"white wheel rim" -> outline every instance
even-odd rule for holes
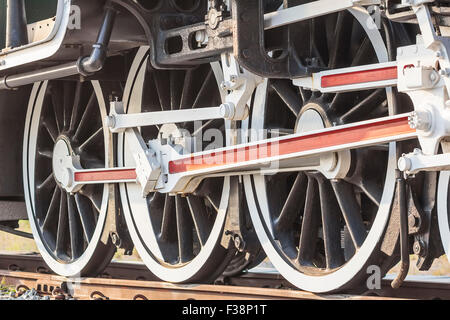
[[[24,137],[23,152],[23,175],[24,191],[29,221],[36,244],[44,260],[53,271],[62,276],[73,277],[79,276],[82,271],[91,260],[97,245],[102,235],[107,213],[109,195],[108,190],[108,185],[104,185],[101,208],[93,236],[86,249],[78,259],[69,263],[63,263],[55,259],[41,239],[41,234],[35,218],[34,169],[36,149],[37,137],[36,131],[39,123],[39,118],[43,104],[48,81],[39,83],[35,83],[32,90],[28,107]],[[105,102],[99,81],[91,81],[92,85],[94,89],[102,118],[107,115]],[[108,129],[104,126],[105,148],[105,167],[109,165],[109,150]]]

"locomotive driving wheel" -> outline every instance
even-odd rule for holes
[[[367,275],[367,265],[377,265],[385,273],[388,264],[383,264],[385,256],[379,248],[388,221],[395,188],[394,171],[396,167],[395,143],[391,143],[319,156],[321,159],[312,159],[315,170],[290,169],[276,174],[246,176],[245,181],[246,195],[252,219],[262,246],[273,265],[287,280],[301,289],[314,292],[330,292],[357,284]],[[251,112],[250,127],[255,130],[266,129],[269,136],[303,132],[386,116],[392,114],[392,93],[391,88],[331,94],[323,94],[296,87],[289,80],[267,79],[257,90]],[[305,38],[292,38],[293,47],[309,48],[317,67],[332,69],[387,61],[387,51],[381,35],[364,8],[346,11],[313,19],[296,28],[310,31],[305,46]]]
[[[161,280],[178,283],[183,282],[211,282],[221,274],[235,255],[234,249],[227,247],[230,237],[223,235],[230,190],[230,179],[226,177],[204,179],[194,193],[185,196],[165,194],[157,192],[150,194],[143,199],[139,185],[129,183],[120,185],[121,202],[129,231],[138,253],[151,272]],[[155,70],[150,67],[148,47],[141,47],[137,53],[130,71],[124,94],[124,113],[132,113],[192,109],[217,106],[223,102],[224,93],[218,88],[223,78],[220,63],[204,64],[188,70]],[[141,134],[145,141],[156,139],[170,140],[176,136],[180,145],[191,145],[180,137],[188,136],[196,143],[189,152],[203,150],[214,142],[217,148],[228,144],[226,133],[229,123],[221,119],[193,123],[189,122],[140,128]],[[124,135],[119,135],[118,152],[118,165],[128,167],[134,165],[134,159]],[[249,264],[238,255],[239,262],[232,268],[232,272],[238,272]]]
[[[109,233],[105,225],[108,214],[116,214],[108,207],[109,195],[109,185],[88,185],[73,193],[67,193],[61,183],[64,176],[59,161],[65,156],[70,155],[78,159],[83,168],[88,169],[108,167],[111,163],[112,147],[109,130],[104,126],[102,120],[107,114],[107,95],[113,91],[112,83],[101,83],[97,81],[55,80],[55,81],[36,83],[33,88],[29,103],[26,120],[23,151],[23,172],[25,197],[30,223],[36,243],[44,260],[53,271],[64,276],[93,276],[99,273],[110,261],[115,251],[115,247],[109,239]]]

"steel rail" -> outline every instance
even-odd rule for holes
[[[135,262],[112,262],[99,278],[84,278],[77,281],[63,277],[50,274],[43,261],[39,255],[26,255],[0,254],[0,278],[4,279],[5,285],[14,286],[23,286],[35,289],[43,295],[51,295],[57,287],[77,299],[115,299],[120,300],[147,299],[151,300],[166,299],[215,299],[219,300],[226,299],[290,299],[313,300],[374,300],[397,299],[450,299],[450,281],[443,282],[438,278],[429,278],[423,277],[425,281],[418,277],[414,278],[407,278],[401,288],[393,290],[390,286],[391,278],[382,280],[381,289],[375,290],[369,290],[360,295],[346,293],[334,294],[315,294],[297,290],[277,273],[272,270],[261,269],[257,272],[247,272],[240,276],[219,278],[214,285],[201,284],[195,285],[177,285],[156,281],[143,263]]]
[[[187,300],[191,299],[200,300],[258,300],[275,299],[290,300],[294,299],[307,300],[338,300],[342,299],[349,300],[383,300],[387,297],[342,294],[320,295],[297,290],[221,285],[195,284],[180,285],[161,282],[132,280],[97,278],[83,278],[74,280],[55,275],[31,273],[14,271],[0,271],[0,275],[5,285],[33,288],[43,295],[50,295],[56,289],[61,289],[69,296],[79,300]]]

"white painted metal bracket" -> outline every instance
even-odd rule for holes
[[[375,5],[380,4],[379,0],[326,0],[319,0],[277,11],[270,13],[264,15],[264,28],[267,30],[298,22],[333,13],[349,9],[355,6],[370,5]]]
[[[428,155],[424,155],[420,149],[415,149],[412,153],[404,155],[398,160],[398,168],[402,171],[409,175],[413,175],[421,171],[439,171],[450,170],[450,154]]]

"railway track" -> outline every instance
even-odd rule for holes
[[[321,295],[297,290],[277,273],[267,269],[255,269],[240,276],[232,277],[224,277],[217,280],[215,284],[181,285],[158,282],[146,268],[144,264],[133,262],[112,262],[101,276],[97,278],[90,278],[70,279],[52,274],[39,255],[34,254],[24,255],[0,254],[0,277],[4,284],[18,288],[33,288],[43,295],[51,295],[60,299],[71,297],[82,300],[96,299],[101,300],[203,300],[208,299],[212,300],[283,299],[318,300],[374,300],[397,299],[450,299],[450,279],[438,277],[408,277],[400,289],[393,290],[390,286],[391,278],[383,279],[381,289],[368,291],[363,294],[357,294],[346,293]]]

